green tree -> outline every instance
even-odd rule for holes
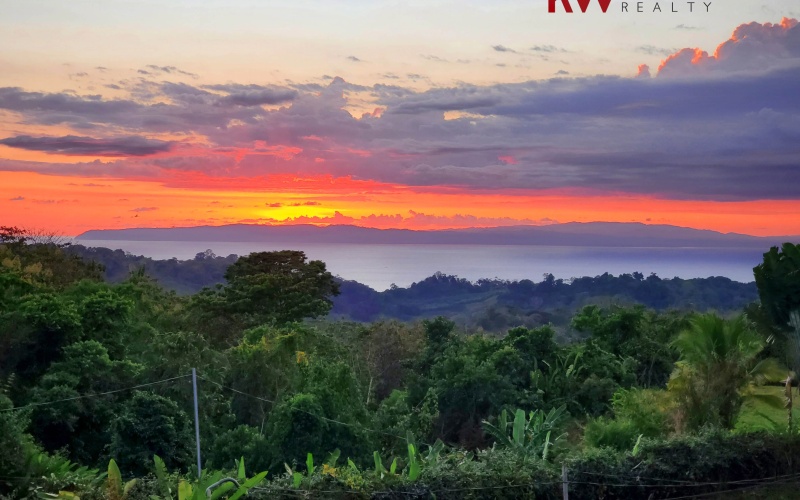
[[[766,309],[775,326],[783,330],[789,329],[790,314],[796,310],[800,310],[800,246],[789,243],[784,243],[781,248],[773,247],[763,256],[763,262],[753,269],[758,291],[762,306]]]
[[[194,439],[191,421],[185,412],[172,400],[149,392],[137,391],[131,399],[122,404],[118,417],[111,423],[112,437],[109,449],[110,456],[118,461],[120,468],[133,474],[144,474],[150,470],[154,454],[162,458],[169,469],[185,469],[191,462]]]
[[[369,457],[372,450],[372,437],[365,429],[371,428],[370,415],[365,406],[365,395],[359,383],[346,363],[339,361],[312,360],[303,369],[302,380],[298,393],[286,398],[276,405],[269,418],[266,435],[275,450],[269,470],[278,470],[284,462],[293,463],[302,463],[309,452],[316,456],[323,456],[338,448],[344,456],[362,462]]]
[[[14,489],[18,484],[16,477],[25,475],[26,469],[26,462],[30,455],[35,449],[31,439],[24,431],[28,424],[26,413],[19,411],[7,411],[14,406],[6,395],[0,393],[0,448],[2,452],[0,456],[0,495],[8,493]]]
[[[645,387],[662,386],[666,383],[677,359],[670,343],[687,324],[685,315],[676,312],[662,313],[647,310],[641,306],[627,307],[613,306],[606,308],[591,305],[585,307],[575,315],[572,321],[572,327],[581,332],[590,333],[589,342],[592,346],[632,362],[638,384]]]
[[[283,324],[326,315],[332,307],[332,297],[339,294],[339,286],[321,260],[308,261],[302,251],[285,250],[274,252],[258,252],[240,258],[226,270],[225,277],[227,283],[214,289],[205,289],[195,297],[194,304],[200,314],[198,319],[204,323],[211,321],[220,327],[220,317],[226,322],[222,325],[237,334],[243,329],[264,324]],[[229,343],[233,339],[221,339]]]
[[[763,256],[763,262],[753,269],[761,303],[760,308],[749,313],[756,318],[762,318],[765,314],[772,324],[767,326],[768,329],[778,333],[778,342],[774,350],[781,353],[793,372],[788,374],[787,379],[790,386],[796,381],[800,370],[800,331],[797,326],[800,316],[800,246],[785,242],[780,249],[773,247]],[[791,402],[789,410],[791,416]]]
[[[49,452],[67,448],[71,459],[87,464],[96,464],[102,457],[105,447],[110,441],[110,424],[117,412],[117,405],[121,400],[121,394],[77,399],[54,405],[44,405],[33,408],[31,432]],[[104,346],[96,341],[80,341],[65,347],[63,360],[53,363],[33,392],[33,402],[42,403],[73,398],[81,395],[101,393],[132,385],[142,367],[128,360],[112,360]]]

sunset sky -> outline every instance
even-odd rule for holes
[[[164,2],[145,0],[68,1],[0,0],[0,223],[73,235],[95,228],[160,227],[246,223],[356,224],[368,227],[426,229],[584,221],[646,222],[760,235],[800,235],[800,24],[800,3],[783,0],[721,0],[703,3],[643,1],[643,12],[622,12],[621,1],[613,0],[605,15],[594,0],[584,14],[573,0],[574,13],[548,13],[548,0],[176,0]]]

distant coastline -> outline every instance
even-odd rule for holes
[[[734,233],[726,233],[666,225],[649,225],[638,223],[591,222],[587,223],[568,223],[543,226],[519,226],[439,230],[378,229],[347,225],[316,226],[312,225],[296,225],[276,226],[237,224],[233,225],[166,228],[101,229],[87,231],[75,237],[78,242],[90,244],[92,240],[157,241],[187,242],[194,241],[331,244],[336,243],[356,244],[465,245],[509,245],[652,248],[715,248],[736,247],[768,250],[772,246],[800,239],[798,236],[781,236],[759,237]]]

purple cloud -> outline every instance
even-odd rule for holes
[[[0,140],[0,144],[11,147],[33,151],[40,151],[52,154],[56,154],[80,156],[145,156],[170,151],[175,143],[164,141],[149,139],[137,136],[103,139],[75,136],[47,137],[17,136]]]

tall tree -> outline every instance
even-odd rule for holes
[[[753,269],[761,303],[776,327],[788,331],[791,312],[800,309],[800,246],[787,242],[782,245],[781,249],[773,246],[763,257],[763,262]]]
[[[332,297],[339,294],[339,286],[322,261],[314,260],[308,261],[303,251],[284,250],[273,252],[258,252],[240,258],[226,270],[225,277],[227,283],[214,289],[206,289],[195,297],[194,305],[199,309],[203,320],[223,316],[228,320],[228,330],[238,330],[265,324],[283,324],[326,315],[332,307]]]

